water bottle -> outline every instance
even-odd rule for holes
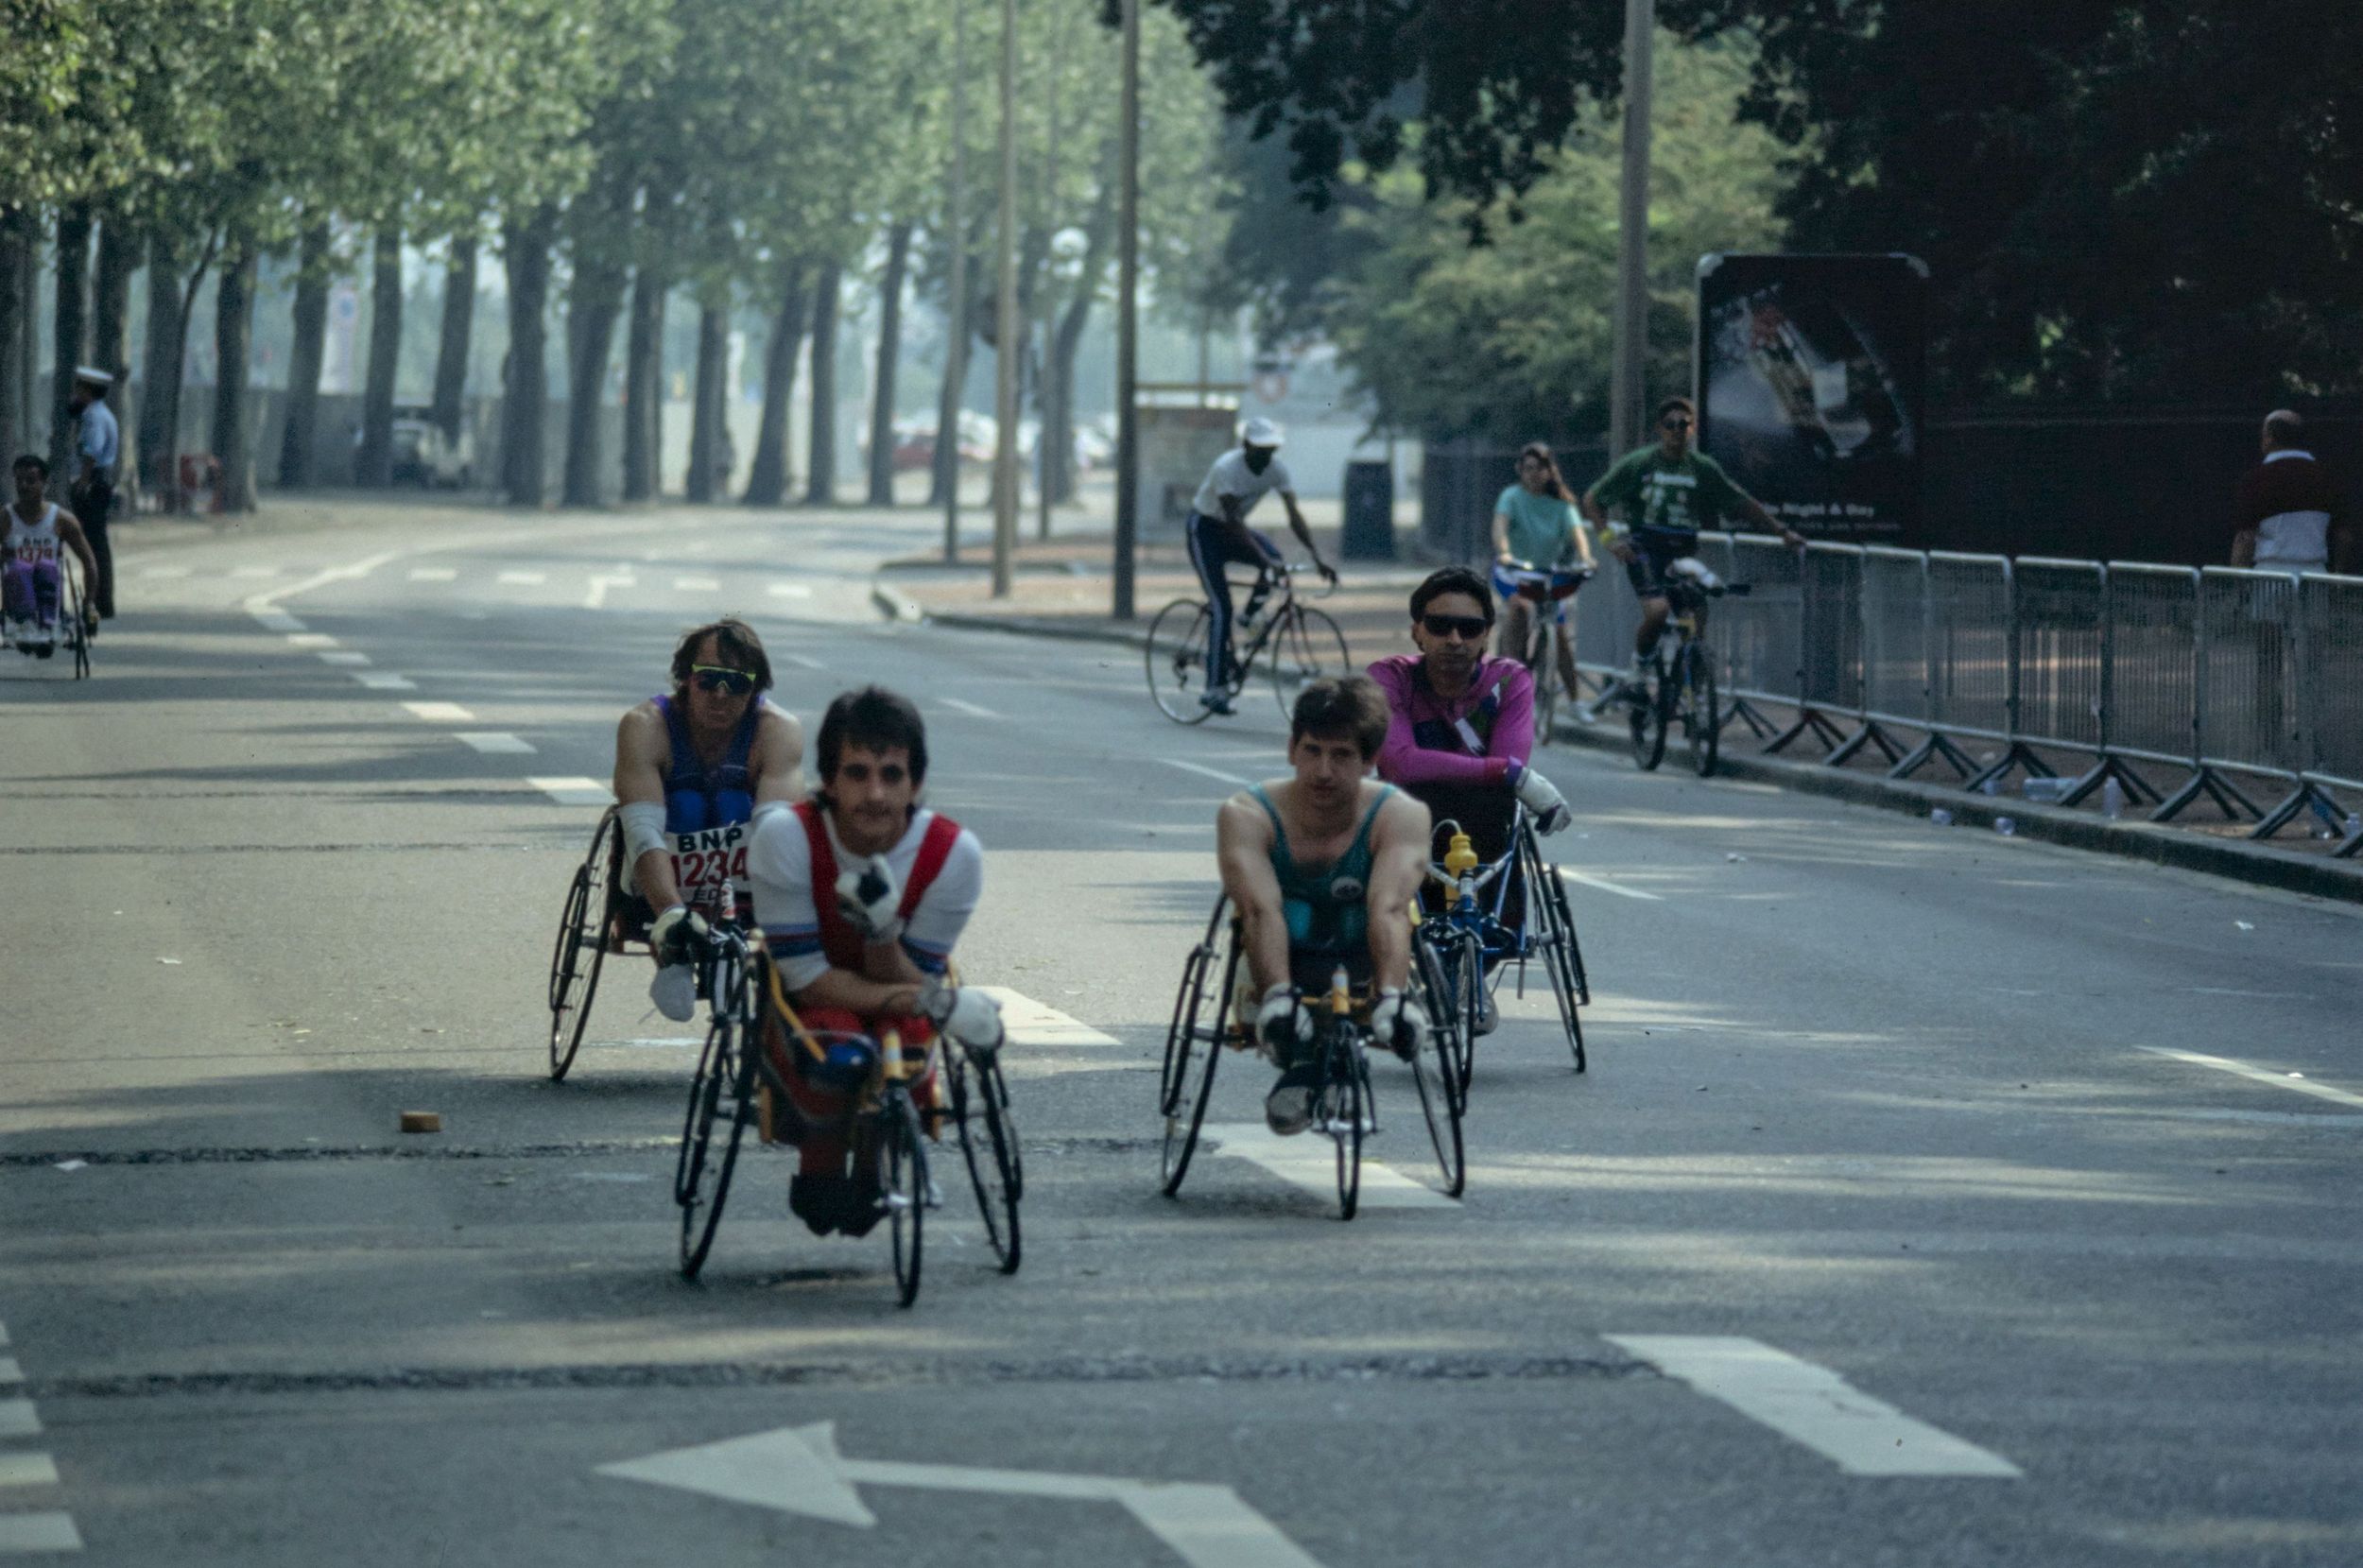
[[[2113,821],[2122,818],[2126,801],[2125,790],[2117,777],[2113,774],[2104,781],[2101,806],[2104,817]]]
[[[1939,806],[1931,809],[1928,818],[1932,825],[1940,826],[1951,825],[1954,820],[1954,816],[1948,809]]]
[[[2000,836],[2010,836],[2015,835],[2017,825],[2014,818],[2007,816],[1994,818],[1992,826]]]
[[[2345,818],[2344,827],[2347,836],[2353,837],[2363,834],[2363,814],[2350,813]]]

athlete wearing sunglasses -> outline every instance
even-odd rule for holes
[[[680,639],[671,663],[672,690],[633,707],[618,725],[614,785],[630,870],[627,891],[636,894],[660,967],[649,992],[660,1011],[676,1022],[690,1019],[696,1007],[690,945],[708,922],[722,918],[751,925],[751,888],[747,862],[754,821],[784,809],[801,793],[802,731],[795,718],[765,698],[772,678],[768,657],[756,633],[741,620],[722,619],[695,629]]]

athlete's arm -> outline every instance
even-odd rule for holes
[[[1506,566],[1518,564],[1509,546],[1508,532],[1510,520],[1507,512],[1496,510],[1492,519],[1492,542],[1495,560]]]
[[[1379,989],[1402,989],[1407,985],[1410,958],[1410,906],[1428,870],[1431,829],[1428,809],[1419,801],[1398,791],[1382,808],[1372,832],[1372,865],[1368,892],[1369,909],[1368,929],[1374,985]]]
[[[1319,574],[1326,583],[1335,586],[1338,576],[1336,570],[1322,559],[1292,489],[1285,486],[1278,491],[1285,509],[1291,530],[1306,550]]]
[[[759,719],[753,757],[754,788],[752,800],[757,810],[768,804],[790,804],[803,795],[801,763],[804,741],[800,722],[784,709],[766,705]]]
[[[1222,884],[1241,922],[1243,941],[1254,985],[1259,992],[1288,981],[1290,974],[1288,937],[1280,885],[1270,858],[1274,842],[1270,818],[1250,796],[1240,793],[1225,803],[1217,817],[1217,857]]]
[[[95,594],[98,580],[98,569],[95,559],[78,519],[71,512],[60,509],[56,525],[59,537],[73,552],[83,568],[86,585]]]
[[[1387,696],[1389,712],[1388,727],[1375,762],[1380,778],[1400,784],[1444,783],[1467,784],[1503,783],[1510,773],[1510,759],[1497,750],[1501,732],[1497,726],[1488,756],[1474,756],[1419,746],[1409,715],[1411,676],[1406,668],[1382,662],[1370,666],[1369,675]],[[1526,681],[1527,747],[1531,746],[1531,682]],[[1523,669],[1509,678],[1513,682],[1524,675]]]
[[[664,804],[664,765],[669,760],[670,743],[664,721],[645,703],[626,713],[618,726],[612,791],[620,806],[654,804],[661,812]],[[650,848],[637,855],[630,867],[631,885],[654,911],[661,912],[681,901],[669,851]]]

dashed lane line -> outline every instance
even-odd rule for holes
[[[768,585],[768,592],[770,596],[783,598],[808,599],[813,595],[813,589],[807,584],[785,582],[774,582]]]
[[[471,711],[460,704],[445,701],[429,701],[414,700],[402,702],[402,707],[416,718],[432,723],[464,723],[473,721],[474,716]]]
[[[497,575],[497,582],[504,585],[526,586],[538,586],[547,582],[547,574],[541,571],[520,570],[504,570]]]
[[[627,565],[614,573],[595,575],[591,577],[583,608],[595,610],[605,608],[610,588],[631,588],[637,586],[637,578]]]
[[[719,578],[704,576],[679,576],[672,579],[672,588],[678,592],[715,593],[719,591],[721,586]]]
[[[353,678],[363,687],[373,690],[416,690],[416,683],[407,678],[396,673],[381,671],[354,671]]]
[[[2165,1047],[2140,1046],[2140,1050],[2152,1055],[2209,1068],[2306,1095],[2353,1108],[2363,1108],[2363,1095],[2308,1080],[2300,1074],[2267,1069],[2237,1060]]]
[[[39,1452],[0,1452],[0,1488],[51,1486],[59,1485],[59,1477],[51,1456]]]
[[[562,805],[605,805],[612,803],[613,798],[607,785],[596,780],[582,776],[562,777],[529,777],[526,783]]]
[[[286,641],[293,649],[318,649],[338,646],[338,639],[328,634],[309,632],[288,633]]]
[[[1246,1160],[1298,1188],[1335,1198],[1337,1146],[1326,1136],[1309,1132],[1284,1139],[1260,1124],[1208,1124],[1201,1134],[1220,1155]],[[1366,1144],[1360,1175],[1359,1206],[1369,1208],[1457,1208],[1458,1202],[1399,1173],[1371,1157]],[[1404,1136],[1411,1136],[1415,1124],[1396,1119]]]
[[[448,582],[456,580],[457,574],[456,568],[442,567],[414,567],[407,572],[407,580],[414,582]]]
[[[2022,1472],[2009,1460],[1919,1421],[1853,1387],[1838,1373],[1746,1337],[1611,1334],[1604,1338],[1681,1381],[1834,1461],[1847,1474],[1883,1477],[2021,1477]]]
[[[1171,758],[1158,759],[1168,766],[1241,787],[1252,787],[1252,781],[1240,776],[1182,760]]]
[[[513,733],[488,732],[459,732],[455,737],[482,754],[532,754],[537,749]]]
[[[333,666],[357,667],[370,665],[373,662],[368,654],[353,650],[321,650],[317,655],[322,662]]]
[[[985,719],[996,719],[1002,716],[994,711],[978,704],[958,698],[945,696],[937,699],[940,704],[971,716]]]
[[[1576,871],[1562,866],[1558,869],[1561,878],[1608,893],[1638,901],[1664,902],[1662,895],[1624,886],[1595,876]]]

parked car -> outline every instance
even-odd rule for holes
[[[473,486],[474,438],[464,422],[457,440],[448,438],[432,419],[431,410],[423,406],[397,405],[391,428],[390,474],[392,483],[430,489],[467,489]],[[356,454],[363,441],[363,433],[356,429],[353,439]]]

